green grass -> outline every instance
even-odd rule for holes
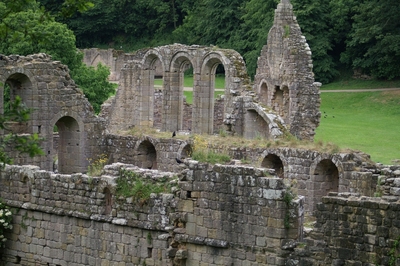
[[[362,80],[348,79],[344,79],[335,82],[323,85],[322,84],[321,90],[342,90],[346,89],[347,90],[365,89],[384,88],[400,88],[400,80],[385,81],[379,80]]]
[[[225,76],[223,75],[216,75],[215,82],[215,88],[218,89],[224,89],[225,87]],[[193,87],[193,76],[191,75],[185,75],[184,80],[184,87]],[[155,79],[154,81],[154,85],[161,86],[163,85],[163,80],[161,79]]]
[[[192,104],[193,102],[193,92],[191,91],[184,91],[184,96],[186,97],[186,101],[187,103]],[[219,95],[223,95],[224,93],[224,91],[215,91],[214,94],[214,99],[219,97]]]
[[[321,93],[321,122],[316,131],[315,141],[321,140],[336,143],[341,148],[347,148],[359,150],[371,155],[371,159],[376,162],[380,162],[386,164],[393,164],[392,159],[400,159],[400,91],[390,91],[386,92],[355,92]],[[331,84],[332,88],[348,89],[348,87],[343,87],[338,83]],[[373,85],[369,88],[376,88]],[[385,83],[383,87],[388,87]]]

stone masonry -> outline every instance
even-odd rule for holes
[[[88,164],[87,158],[99,153],[96,147],[100,136],[99,132],[104,131],[105,121],[95,116],[93,109],[81,91],[70,77],[68,68],[59,62],[51,60],[50,56],[42,54],[23,57],[15,55],[9,56],[2,56],[0,62],[0,87],[2,95],[7,85],[9,87],[11,99],[20,96],[25,105],[32,110],[29,123],[19,126],[18,133],[32,134],[37,133],[46,140],[41,144],[45,155],[32,158],[14,153],[15,163],[20,164],[32,163],[48,170],[53,170],[53,162],[58,160],[60,170],[65,173],[85,172]],[[60,138],[58,153],[56,155],[53,148],[53,130],[57,125]],[[1,97],[0,107],[3,111],[3,97]]]
[[[40,134],[45,155],[32,158],[11,152],[17,166],[7,166],[0,171],[0,197],[13,209],[13,229],[5,234],[8,239],[0,253],[0,265],[191,265],[200,266],[223,265],[400,265],[399,233],[400,201],[400,166],[385,166],[371,162],[368,155],[358,152],[330,152],[274,146],[254,147],[219,146],[212,142],[208,148],[217,153],[227,152],[233,160],[227,165],[201,163],[190,159],[194,145],[193,138],[120,135],[120,131],[134,127],[155,127],[167,132],[212,134],[224,129],[229,134],[251,138],[274,139],[288,131],[300,139],[311,140],[319,121],[319,84],[313,81],[311,53],[296,21],[289,0],[282,0],[276,11],[274,25],[260,56],[253,89],[242,58],[236,51],[219,48],[176,44],[141,50],[131,55],[95,50],[86,51],[88,62],[114,62],[115,71],[121,64],[118,93],[104,105],[100,115],[96,117],[90,104],[70,77],[68,68],[44,54],[24,56],[13,55],[0,57],[0,88],[2,93],[9,89],[12,100],[18,95],[32,111],[30,121],[25,124],[9,122],[10,129],[19,134]],[[123,171],[136,174],[143,182],[164,184],[170,191],[152,195],[147,199],[120,196],[117,184]],[[184,102],[182,82],[183,74],[190,64],[194,71],[194,101],[192,106]],[[224,97],[214,100],[214,76],[219,63],[224,66],[226,79]],[[86,176],[89,161],[104,157],[109,159],[100,176]],[[162,91],[154,91],[153,78],[157,75],[163,76],[164,86]],[[0,109],[5,109],[2,97]],[[185,162],[178,164],[177,157]]]
[[[320,112],[319,113],[320,102],[319,89],[322,83],[314,82],[314,75],[312,71],[313,66],[312,64],[311,51],[304,37],[293,13],[292,5],[287,1],[280,2],[275,12],[274,23],[268,35],[268,39],[267,44],[263,47],[258,62],[256,75],[254,81],[254,88],[258,95],[260,102],[280,115],[288,126],[291,133],[300,139],[313,139],[315,129],[319,126]]]

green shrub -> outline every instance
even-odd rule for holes
[[[4,234],[6,230],[12,229],[12,223],[11,225],[12,219],[12,214],[8,207],[3,203],[0,200],[0,247],[4,247],[6,240],[7,240]]]
[[[118,177],[116,181],[117,185],[116,190],[116,196],[118,197],[131,198],[142,205],[148,202],[152,193],[158,194],[163,193],[171,193],[171,187],[170,180],[165,177],[161,179],[155,180],[143,177],[136,173],[125,169],[121,169]]]

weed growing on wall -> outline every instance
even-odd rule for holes
[[[88,159],[90,164],[88,167],[88,175],[91,176],[100,176],[103,169],[106,164],[107,164],[108,160],[107,155],[103,154],[101,154],[96,160]]]
[[[12,214],[10,210],[4,203],[0,201],[0,247],[4,247],[5,243],[6,239],[7,240],[4,234],[6,230],[12,229],[12,223],[11,225],[12,218]]]
[[[227,153],[223,152],[217,153],[209,149],[209,144],[206,138],[200,135],[195,135],[193,138],[193,147],[192,158],[200,162],[205,162],[214,164],[217,163],[226,163],[230,161],[231,159],[229,155]]]
[[[116,181],[117,185],[116,190],[116,196],[119,197],[129,198],[130,197],[141,205],[146,204],[150,198],[150,194],[170,193],[172,186],[169,179],[165,177],[157,180],[153,180],[145,177],[143,177],[136,173],[125,169],[121,169],[118,177]]]

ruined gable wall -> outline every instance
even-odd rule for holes
[[[258,61],[256,74],[254,82],[255,91],[258,93],[260,102],[268,106],[282,117],[288,126],[291,133],[301,139],[313,139],[315,132],[314,132],[319,123],[320,114],[319,110],[320,102],[319,91],[320,83],[314,82],[314,75],[312,71],[312,66],[311,51],[304,37],[293,13],[292,6],[288,1],[282,1],[278,6],[275,12],[275,17],[273,26],[269,32],[267,44],[263,47]]]

